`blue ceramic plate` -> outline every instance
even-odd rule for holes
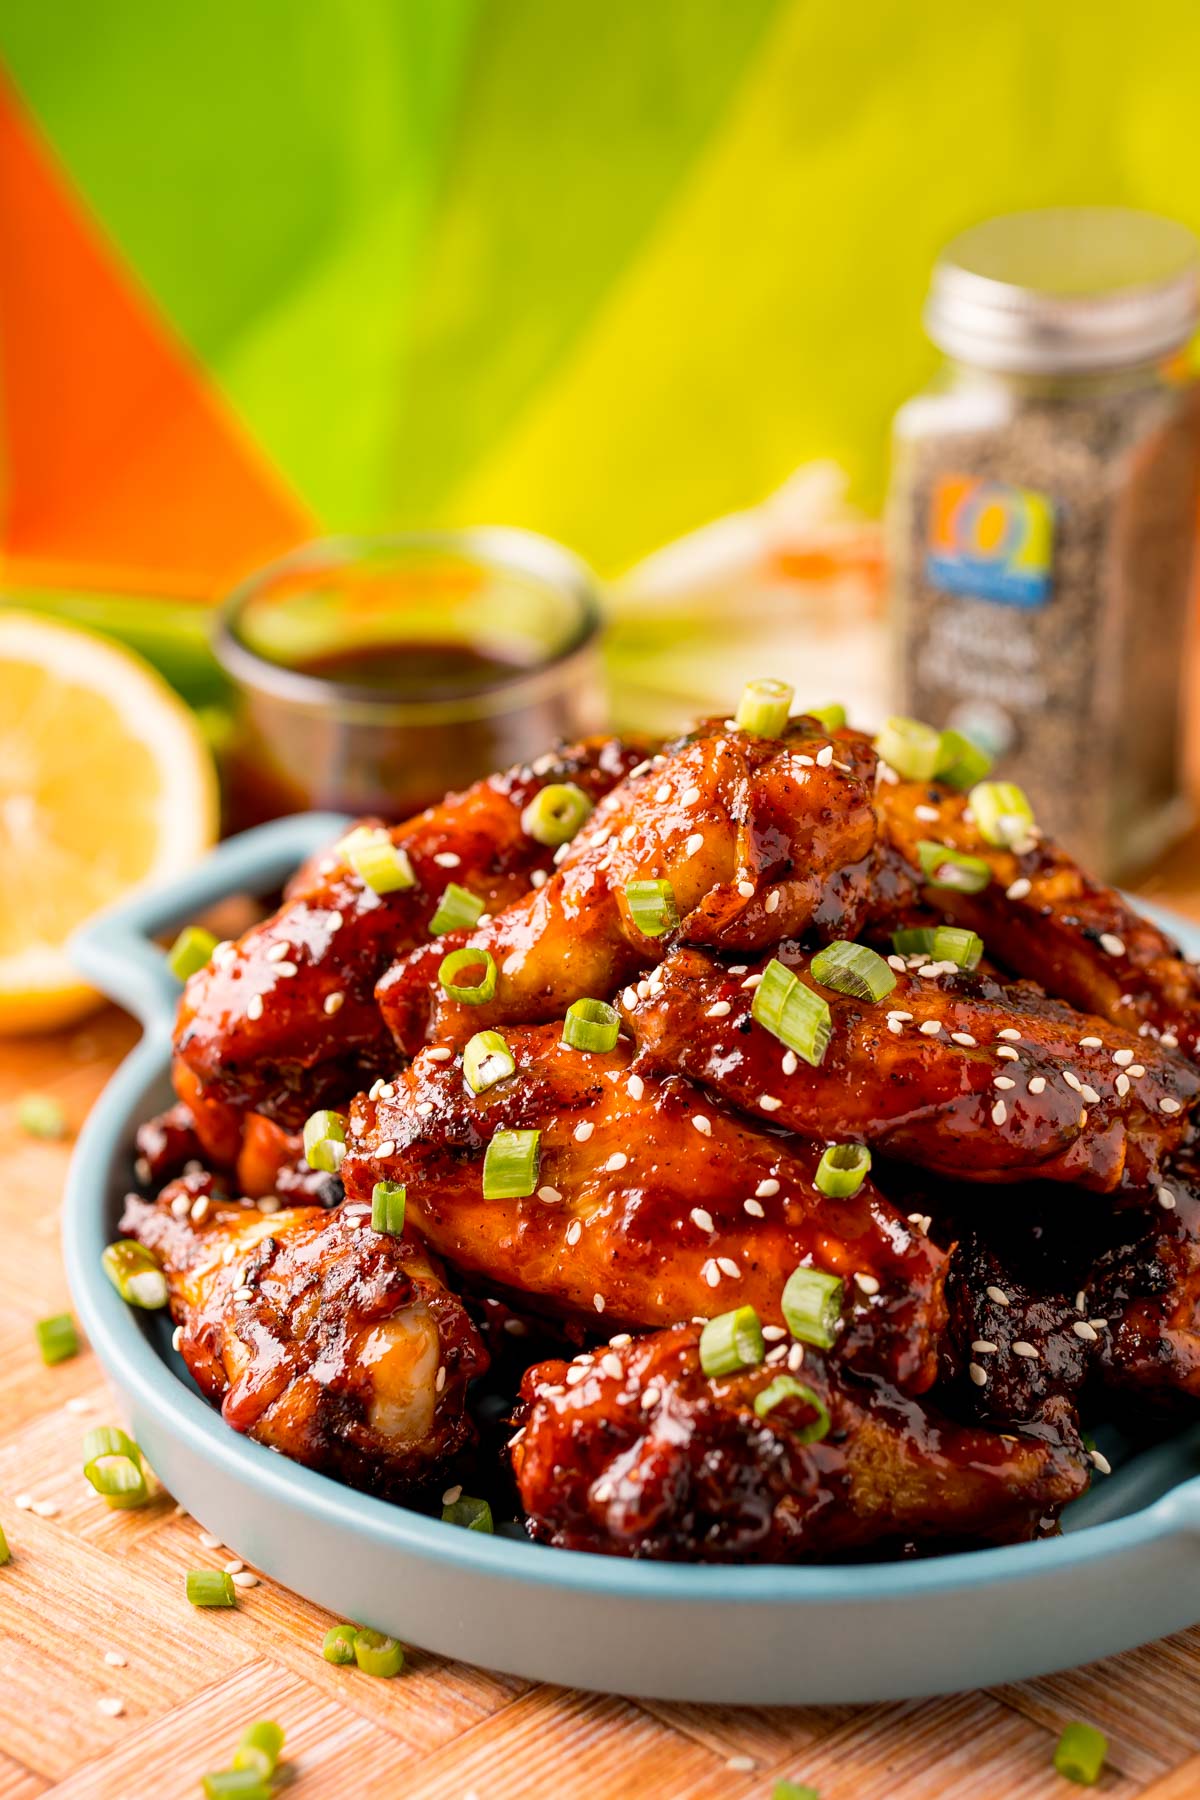
[[[640,1696],[727,1703],[868,1702],[1012,1681],[1103,1656],[1200,1621],[1200,1427],[1135,1455],[1115,1434],[1099,1436],[1117,1471],[1068,1511],[1062,1538],[920,1561],[835,1567],[710,1567],[636,1563],[478,1535],[361,1494],[286,1460],[231,1431],[189,1383],[164,1320],[128,1309],[101,1273],[100,1252],[115,1234],[138,1122],[168,1102],[170,1029],[179,992],[151,938],[236,890],[268,891],[344,824],[330,815],[305,815],[232,839],[189,876],[90,924],[74,946],[81,972],[142,1020],[145,1036],[112,1079],[80,1135],[69,1178],[64,1217],[66,1267],[80,1318],[147,1456],[167,1488],[201,1524],[266,1574],[327,1608],[421,1646],[520,1676]],[[1160,913],[1187,948],[1200,950],[1200,929]]]

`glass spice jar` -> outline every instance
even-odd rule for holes
[[[1191,814],[1183,790],[1183,680],[1200,476],[1200,408],[1181,353],[1197,326],[1197,243],[1186,229],[1162,218],[1118,208],[1078,208],[1015,214],[990,220],[952,241],[935,268],[925,318],[928,334],[947,358],[931,387],[903,405],[896,419],[888,530],[896,704],[903,713],[960,730],[994,754],[1001,774],[1026,788],[1042,827],[1108,878],[1146,862],[1186,825]]]

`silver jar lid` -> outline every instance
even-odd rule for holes
[[[1193,335],[1200,312],[1198,244],[1191,232],[1178,223],[1149,213],[1114,207],[1081,207],[1038,210],[998,216],[963,232],[946,247],[934,269],[924,317],[928,335],[941,350],[957,360],[994,371],[1035,374],[1097,370],[1151,361],[1180,348]]]

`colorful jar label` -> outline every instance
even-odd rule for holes
[[[1042,493],[974,476],[945,474],[936,481],[931,496],[926,570],[930,582],[943,591],[1027,609],[1042,607],[1050,597],[1054,526],[1054,503]]]

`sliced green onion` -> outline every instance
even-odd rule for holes
[[[514,1073],[516,1065],[505,1039],[499,1031],[488,1030],[472,1036],[465,1047],[463,1058],[464,1077],[473,1092],[478,1095],[486,1091]]]
[[[497,967],[490,952],[482,948],[465,947],[449,954],[442,960],[438,972],[439,983],[451,998],[461,1003],[472,1005],[489,1002],[494,996],[497,983]],[[477,980],[464,983],[454,979],[468,969],[480,972]]]
[[[723,1375],[761,1364],[765,1355],[765,1346],[758,1314],[752,1306],[745,1305],[708,1320],[702,1330],[699,1343],[700,1364],[704,1374],[711,1377]]]
[[[810,967],[813,978],[823,985],[851,997],[877,1002],[891,992],[896,984],[896,976],[884,959],[869,947],[838,939],[813,955]]]
[[[562,1027],[562,1040],[569,1048],[590,1052],[606,1053],[614,1048],[619,1037],[620,1021],[618,1013],[607,1003],[589,998],[580,998],[569,1007]]]
[[[80,1349],[78,1334],[72,1315],[67,1312],[39,1320],[34,1327],[44,1365],[52,1366],[74,1357]]]
[[[358,1629],[354,1642],[354,1653],[357,1664],[365,1673],[380,1677],[391,1677],[400,1673],[404,1665],[404,1650],[396,1639],[369,1629]]]
[[[540,1160],[540,1130],[498,1130],[490,1140],[485,1155],[482,1180],[484,1199],[521,1198],[533,1194],[537,1186]]]
[[[492,1513],[489,1502],[485,1499],[462,1495],[458,1499],[443,1506],[441,1517],[445,1521],[467,1529],[492,1534],[494,1529]]]
[[[284,1731],[275,1721],[261,1720],[250,1725],[244,1732],[234,1753],[232,1766],[236,1770],[255,1770],[265,1781],[274,1773],[284,1741]]]
[[[757,1395],[754,1402],[754,1410],[759,1417],[764,1419],[781,1404],[794,1399],[801,1401],[817,1413],[817,1417],[809,1425],[797,1428],[792,1432],[799,1443],[820,1442],[831,1428],[831,1420],[827,1409],[813,1389],[788,1374],[781,1374]]]
[[[362,826],[352,831],[338,846],[340,852],[365,885],[378,894],[409,889],[415,885],[416,878],[406,851],[393,843],[387,829]]]
[[[871,1152],[865,1145],[844,1144],[828,1146],[820,1159],[815,1178],[815,1185],[822,1194],[832,1198],[849,1198],[859,1191],[871,1167]]]
[[[972,970],[976,968],[983,954],[984,946],[982,938],[974,932],[965,928],[941,925],[933,934],[932,957],[934,961],[954,963],[965,970]]]
[[[1067,1779],[1080,1785],[1096,1785],[1103,1770],[1108,1748],[1108,1740],[1104,1734],[1088,1723],[1073,1721],[1064,1728],[1056,1747],[1053,1760],[1056,1771]]]
[[[819,1066],[827,1050],[832,1030],[832,1016],[827,1002],[805,985],[776,958],[767,965],[753,999],[751,1016],[812,1066]]]
[[[303,1143],[306,1162],[310,1168],[338,1175],[346,1153],[346,1117],[336,1111],[324,1109],[311,1114],[305,1122],[303,1129]]]
[[[49,1096],[31,1093],[22,1097],[18,1103],[17,1112],[18,1125],[25,1135],[36,1138],[50,1140],[59,1140],[67,1135],[67,1122],[65,1112],[58,1101]]]
[[[325,1635],[322,1645],[322,1655],[324,1659],[338,1666],[345,1666],[355,1662],[354,1643],[357,1629],[353,1624],[341,1623],[330,1628]]]
[[[592,802],[576,784],[551,784],[539,791],[521,813],[521,828],[537,842],[549,847],[558,847],[574,838],[593,810]]]
[[[906,780],[931,780],[938,765],[942,739],[940,731],[920,721],[900,716],[886,718],[874,742],[874,747],[882,760]]]
[[[139,1447],[124,1431],[115,1427],[97,1427],[86,1433],[83,1445],[84,1477],[113,1510],[134,1509],[146,1503],[150,1497]]]
[[[794,693],[793,686],[767,677],[747,682],[736,712],[736,724],[739,729],[750,734],[770,738],[779,737],[785,730]]]
[[[1019,851],[1032,845],[1036,821],[1032,807],[1021,786],[1009,782],[985,781],[972,788],[968,797],[970,807],[982,835],[989,844]]]
[[[917,846],[918,857],[923,874],[931,885],[968,893],[980,893],[988,884],[992,873],[986,860],[961,853],[943,844],[928,840],[921,840]]]
[[[991,769],[993,759],[988,752],[958,731],[948,729],[942,732],[938,763],[936,772],[937,779],[960,790],[968,788],[984,778]]]
[[[806,716],[814,718],[828,734],[832,734],[846,725],[846,711],[844,706],[839,703],[832,703],[823,707],[811,707],[805,709]]]
[[[186,1597],[191,1604],[198,1607],[232,1607],[236,1605],[236,1589],[231,1575],[223,1570],[191,1570],[186,1573],[185,1584]]]
[[[781,1308],[788,1328],[794,1338],[823,1349],[830,1349],[835,1341],[843,1305],[844,1281],[826,1272],[808,1267],[798,1267],[789,1278],[782,1293]]]
[[[167,1304],[169,1284],[152,1251],[133,1240],[121,1240],[106,1247],[100,1260],[107,1276],[126,1302],[147,1310],[158,1310]]]
[[[772,1800],[821,1800],[818,1790],[808,1785],[796,1783],[789,1780],[782,1780],[775,1783],[772,1792]]]
[[[625,885],[625,897],[633,924],[645,936],[658,937],[677,927],[680,921],[674,892],[670,882],[664,879],[633,880]]]
[[[484,901],[452,881],[446,886],[429,926],[431,935],[438,936],[455,930],[473,928],[484,910]]]
[[[272,1800],[273,1787],[269,1779],[265,1779],[254,1769],[231,1769],[206,1773],[202,1779],[202,1787],[205,1800]]]
[[[403,1234],[406,1206],[406,1186],[381,1180],[373,1185],[371,1225],[376,1232],[398,1235]]]
[[[894,951],[901,956],[931,956],[937,928],[931,927],[905,928],[892,931],[892,942]]]
[[[216,935],[207,929],[189,924],[181,930],[167,954],[168,967],[180,982],[184,982],[192,975],[207,965],[218,942]]]
[[[6,1537],[2,1527],[0,1527],[0,1566],[6,1565],[11,1559],[11,1551]]]

